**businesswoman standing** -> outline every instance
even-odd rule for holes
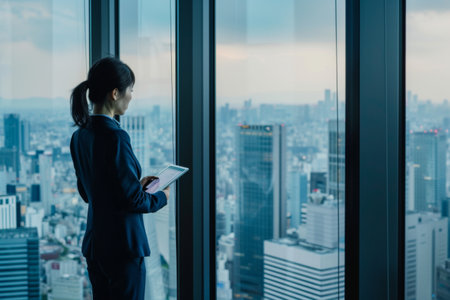
[[[151,254],[144,227],[142,214],[155,212],[166,205],[169,194],[169,189],[152,194],[147,193],[142,188],[155,178],[149,175],[141,179],[141,167],[133,152],[127,132],[120,128],[120,124],[114,119],[114,115],[123,115],[128,108],[135,79],[133,72],[127,65],[115,58],[105,58],[96,62],[89,71],[87,79],[74,88],[71,95],[71,112],[75,125],[79,127],[72,135],[70,149],[77,179],[77,186],[82,199],[89,204],[86,230],[82,245],[82,253],[86,258],[94,299],[144,299],[146,269],[142,258]],[[87,93],[93,109],[93,114],[89,113]]]

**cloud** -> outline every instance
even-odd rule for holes
[[[0,43],[0,98],[9,99],[15,99],[35,97],[52,98],[62,97],[69,98],[71,89],[77,84],[86,78],[87,59],[84,52],[74,48],[72,51],[56,52],[50,52],[40,48],[29,41],[23,41],[19,42]]]
[[[274,43],[288,43],[292,41],[311,43],[327,43],[334,40],[335,28],[335,11],[337,8],[338,23],[338,28],[344,28],[345,5],[343,1],[337,1],[337,7],[334,0],[318,0],[314,1],[298,0],[285,0],[281,1],[263,0],[216,0],[216,31],[218,43],[254,43],[265,42],[269,39]]]
[[[79,39],[84,39],[87,26],[87,6],[84,1],[0,1],[0,22],[3,28],[8,28],[0,33],[0,42],[12,41],[13,42],[31,42],[38,48],[50,51],[59,50],[64,51],[69,49],[79,43]]]
[[[450,9],[450,1],[446,0],[425,0],[427,1],[421,0],[407,0],[406,2],[406,6],[407,12],[413,12],[418,11],[422,12],[427,11],[437,11],[435,12],[449,11]]]
[[[419,99],[430,99],[436,102],[450,98],[450,92],[448,88],[450,81],[450,37],[449,33],[450,25],[450,10],[444,10],[439,12],[435,11],[415,11],[407,13],[406,58],[406,83],[407,89],[419,94]]]
[[[335,89],[336,83],[335,49],[333,44],[325,48],[323,44],[297,44],[240,46],[228,45],[220,46],[217,50],[217,76],[216,80],[217,88],[217,98],[225,102],[240,102],[245,99],[252,98],[255,102],[303,104],[315,102],[322,98],[323,90],[327,88]]]

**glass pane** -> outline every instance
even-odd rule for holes
[[[449,84],[450,80],[450,3],[446,1],[430,0],[408,0],[406,19],[406,97],[406,173],[405,190],[406,194],[405,255],[405,299],[450,299],[450,268],[448,240],[449,193],[450,163],[448,147],[448,132],[450,128]]]
[[[11,299],[18,297],[33,299],[44,298],[68,296],[80,299],[91,297],[85,261],[81,253],[81,244],[86,226],[87,205],[80,199],[76,186],[76,179],[69,149],[70,138],[74,129],[70,113],[69,99],[72,88],[85,79],[88,68],[88,1],[72,0],[52,0],[16,1],[2,0],[0,6],[0,195],[0,299]]]
[[[155,175],[167,165],[174,162],[174,99],[174,31],[175,9],[174,0],[157,0],[153,1],[137,0],[129,0],[120,2],[120,48],[121,60],[128,64],[136,75],[136,82],[134,88],[133,99],[125,116],[121,117],[121,126],[129,133],[133,149],[142,167],[142,176]],[[145,298],[151,300],[176,299],[177,292],[176,277],[175,185],[172,185],[168,205],[156,213],[143,215],[145,227],[151,251],[151,256],[145,258],[147,272]]]
[[[216,140],[217,181],[216,186],[217,299],[344,299],[344,238],[345,150],[344,46],[344,1],[332,1],[216,0]]]

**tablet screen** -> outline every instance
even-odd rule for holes
[[[175,165],[169,165],[169,166],[160,172],[157,176],[159,180],[155,180],[150,183],[146,188],[146,192],[153,193],[164,189],[188,171],[188,168],[183,167]]]

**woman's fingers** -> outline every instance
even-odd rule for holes
[[[146,186],[154,180],[159,178],[155,176],[146,176],[140,180],[141,185],[144,187]]]

